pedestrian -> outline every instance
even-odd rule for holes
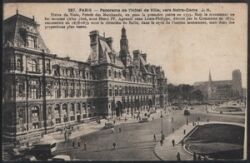
[[[180,153],[178,151],[176,158],[177,156],[177,161],[180,161],[181,160],[180,155]]]
[[[194,125],[192,126],[195,126],[195,122],[191,123]]]
[[[198,158],[199,162],[201,159],[201,155],[199,153]]]
[[[64,135],[65,141],[66,143],[67,137],[67,132],[65,130]]]
[[[154,141],[156,141],[156,135],[154,133]]]
[[[181,144],[183,147],[184,145],[184,141],[182,139]]]
[[[119,133],[121,133],[121,128],[119,128]]]
[[[184,128],[184,136],[186,134],[186,130]]]
[[[162,132],[161,139],[164,140],[165,138],[165,136]]]
[[[163,144],[163,140],[161,138],[160,143],[162,147]]]
[[[114,133],[115,131],[113,127],[111,130],[111,133]]]
[[[188,125],[188,120],[187,118],[186,125]]]
[[[114,141],[113,143],[113,149],[117,148],[116,147],[116,143]]]
[[[78,147],[82,146],[81,145],[79,140],[78,143]]]
[[[172,142],[173,148],[175,145],[175,140],[173,138]]]
[[[193,154],[193,160],[196,161],[197,160],[195,151]]]

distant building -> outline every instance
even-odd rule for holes
[[[120,50],[118,53],[113,49],[113,39],[110,37],[101,36],[98,31],[91,31],[89,35],[91,52],[87,62],[71,60],[69,57],[63,58],[51,53],[45,44],[38,30],[38,25],[35,20],[17,13],[16,15],[4,20],[3,31],[4,42],[3,61],[3,103],[2,108],[3,112],[3,137],[21,144],[38,141],[42,134],[53,132],[59,129],[63,129],[67,126],[86,122],[84,120],[100,116],[121,116],[124,114],[135,114],[140,111],[156,107],[165,107],[167,104],[167,79],[164,72],[161,67],[147,63],[147,54],[137,50],[133,51],[133,57],[130,55],[127,36],[126,35],[126,30],[123,26],[121,33]]]
[[[241,78],[241,74],[240,70],[237,69],[232,72],[232,80],[226,80],[216,81],[212,81],[212,77],[210,71],[209,74],[209,80],[205,82],[198,82],[194,83],[195,90],[196,89],[200,89],[204,96],[207,100],[215,101],[228,100],[233,99],[242,98],[243,94],[242,83]]]

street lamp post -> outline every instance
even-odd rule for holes
[[[161,111],[161,134],[163,134],[163,116]]]

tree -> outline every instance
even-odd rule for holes
[[[201,91],[199,90],[194,90],[192,93],[192,99],[194,100],[201,101],[205,98],[204,97]]]

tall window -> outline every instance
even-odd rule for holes
[[[82,89],[82,95],[84,98],[85,94],[85,89]]]
[[[50,61],[48,59],[46,62],[46,73],[50,73]]]
[[[31,108],[32,124],[33,122],[32,127],[33,125],[33,129],[35,129],[39,128],[39,108],[35,106]]]
[[[25,90],[24,83],[20,83],[18,86],[18,96],[21,97],[24,95]]]
[[[112,73],[111,74],[111,70],[109,70],[109,77],[111,77]]]
[[[32,59],[33,60],[29,60],[28,63],[28,71],[37,72],[37,64],[36,60]]]
[[[81,108],[80,103],[77,103],[77,109],[76,113],[79,114],[80,114]]]
[[[112,96],[112,89],[110,87],[109,92],[109,96]]]
[[[38,97],[38,91],[37,87],[38,85],[38,81],[33,80],[33,81],[30,82],[30,98],[35,99],[39,98]]]
[[[16,69],[21,71],[21,59],[19,57],[16,62]]]
[[[60,112],[60,105],[58,104],[56,104],[54,111],[55,109],[54,113],[56,114],[54,114],[56,119],[56,124],[61,123]]]

